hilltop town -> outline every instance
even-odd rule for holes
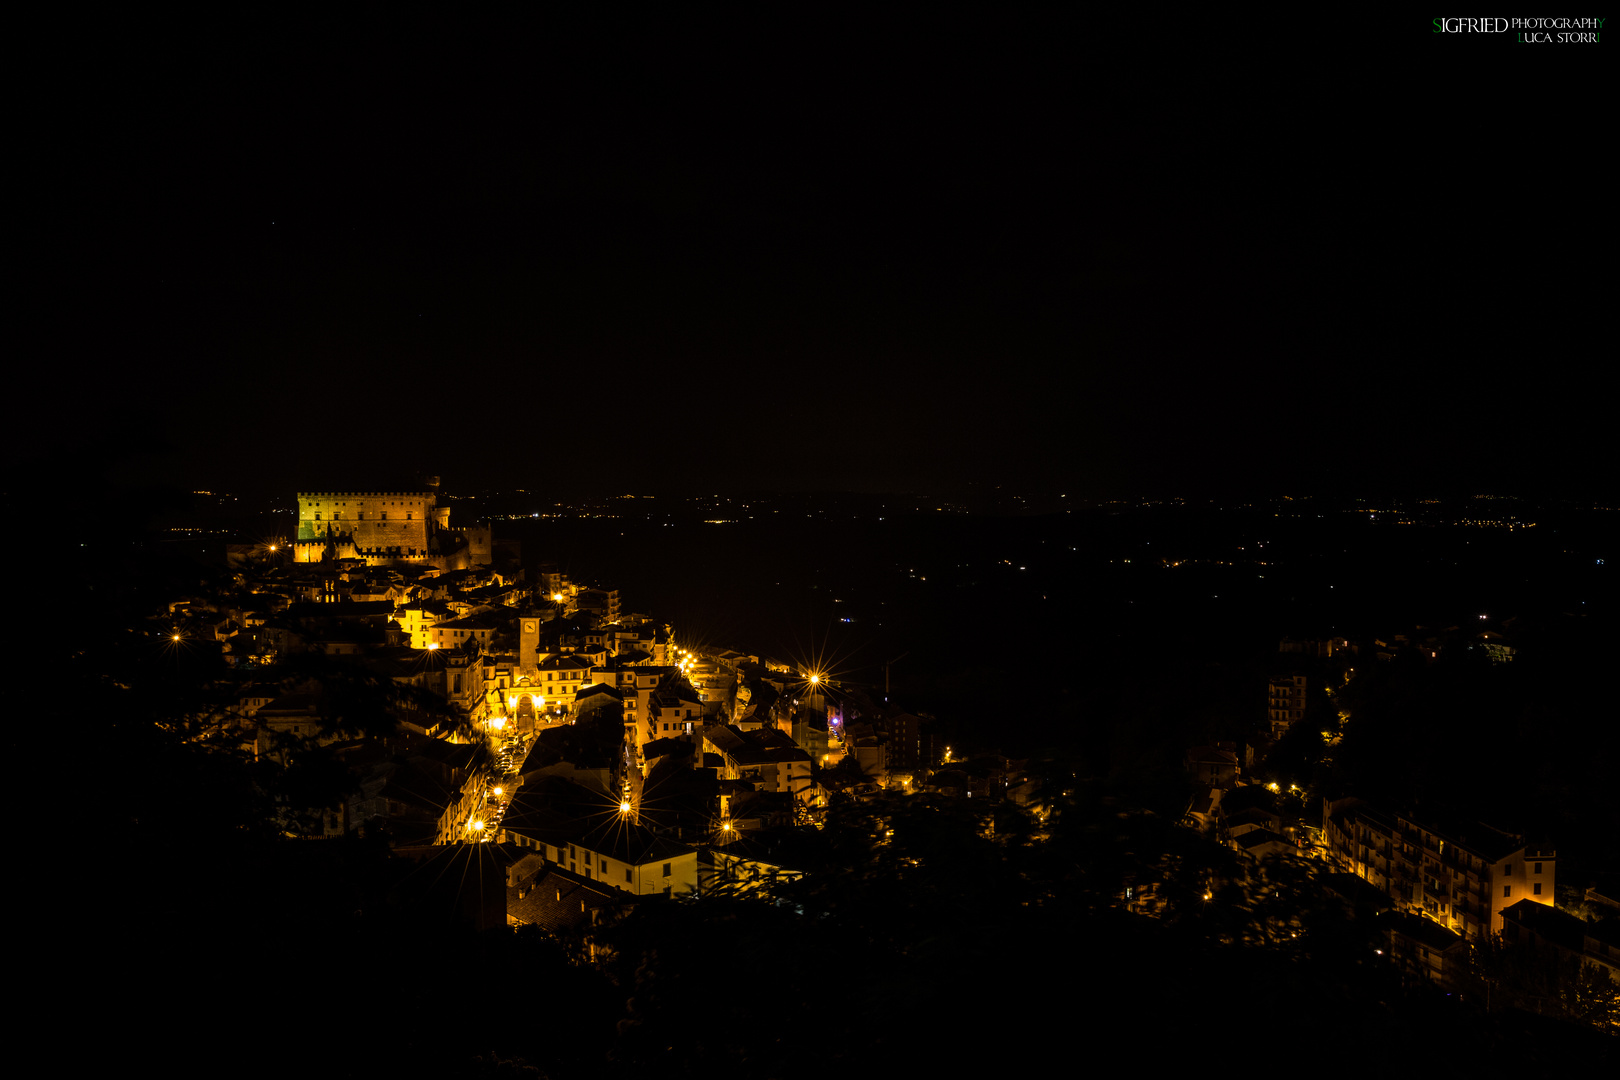
[[[770,877],[800,869],[740,855],[772,846],[756,838],[812,826],[833,793],[868,794],[922,783],[922,719],[822,673],[737,648],[696,645],[650,615],[622,608],[619,590],[578,582],[548,563],[529,581],[512,546],[494,544],[488,524],[453,530],[434,476],[417,492],[298,492],[298,536],[228,547],[234,595],[175,597],[166,614],[175,649],[206,640],[219,647],[235,678],[216,714],[197,718],[204,743],[288,765],[313,752],[342,763],[355,785],[339,805],[284,807],[287,837],[334,838],[360,833],[386,836],[395,850],[420,858],[479,843],[508,879],[504,909],[490,895],[477,925],[537,923],[558,930],[583,921],[565,914],[583,896],[589,908],[641,896],[695,895],[742,874]],[[360,732],[336,714],[329,674],[334,664],[391,694],[397,730]]]
[[[225,571],[163,597],[139,631],[162,664],[173,660],[185,690],[159,727],[190,752],[237,764],[270,806],[268,842],[309,867],[357,842],[380,854],[377,902],[419,925],[545,934],[605,971],[629,962],[627,939],[668,956],[674,944],[646,913],[666,902],[759,904],[797,912],[847,885],[853,868],[899,884],[940,875],[960,888],[971,864],[983,887],[1033,889],[1018,905],[1129,920],[1128,926],[1192,929],[1211,947],[1296,953],[1347,972],[1367,966],[1410,991],[1534,1010],[1610,1031],[1620,1019],[1620,952],[1612,887],[1599,880],[1561,881],[1558,840],[1447,802],[1404,799],[1395,785],[1350,785],[1330,767],[1358,723],[1375,724],[1390,672],[1508,669],[1533,631],[1514,623],[1420,628],[1365,639],[1281,637],[1238,737],[1178,747],[1184,801],[1169,815],[1117,796],[1060,753],[1006,756],[989,736],[950,745],[933,715],[819,665],[685,636],[609,583],[578,580],[478,523],[454,523],[433,478],[416,491],[297,493],[297,535],[227,547]],[[955,840],[998,852],[993,870],[967,849],[946,856],[930,829],[964,829]]]

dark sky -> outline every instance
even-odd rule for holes
[[[24,425],[24,459],[57,464],[110,447],[127,470],[226,490],[390,483],[430,470],[453,486],[514,485],[571,492],[789,487],[946,490],[985,483],[1095,495],[1314,490],[1577,490],[1601,485],[1613,252],[1595,51],[1428,33],[1428,20],[1240,27],[1161,20],[1019,22],[997,13],[946,23],[481,22],[379,6],[294,23],[272,8],[218,22],[81,23],[42,43],[25,158],[40,189],[42,315]]]

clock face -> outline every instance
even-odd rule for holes
[[[532,633],[535,631],[536,624],[532,622],[526,622],[524,625],[525,632]]]

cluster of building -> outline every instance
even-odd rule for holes
[[[380,830],[420,881],[479,880],[474,922],[573,928],[638,898],[767,885],[811,872],[825,855],[807,828],[833,792],[929,789],[970,799],[1005,799],[1037,810],[1044,798],[1024,762],[982,757],[959,763],[931,746],[927,720],[798,664],[682,640],[671,626],[624,607],[618,590],[577,582],[552,564],[524,572],[513,546],[496,543],[487,525],[452,530],[434,480],[415,492],[298,493],[298,538],[231,551],[237,588],[230,595],[178,598],[167,613],[176,642],[200,636],[216,641],[235,669],[207,736],[286,761],[319,746],[350,769],[355,788],[341,806],[285,807],[286,832],[311,839]],[[1252,860],[1278,855],[1325,859],[1342,889],[1387,910],[1390,948],[1440,978],[1470,944],[1509,933],[1581,954],[1620,978],[1607,940],[1553,907],[1557,852],[1477,822],[1343,798],[1324,802],[1320,816],[1279,814],[1277,785],[1253,781],[1253,768],[1297,724],[1318,719],[1359,663],[1462,644],[1511,661],[1505,628],[1446,630],[1357,644],[1341,638],[1283,640],[1250,740],[1189,748],[1184,761],[1198,788],[1186,821]],[[334,670],[384,693],[391,723],[358,731],[333,693]],[[1149,867],[1125,884],[1126,906],[1150,914],[1158,904]]]
[[[1495,939],[1519,940],[1595,965],[1620,984],[1620,943],[1613,934],[1555,907],[1557,851],[1550,845],[1435,807],[1391,808],[1352,796],[1323,798],[1320,811],[1286,815],[1275,809],[1280,786],[1251,779],[1253,768],[1295,724],[1330,715],[1345,723],[1351,714],[1338,708],[1333,695],[1354,675],[1356,663],[1390,661],[1404,652],[1432,663],[1446,647],[1480,649],[1495,663],[1511,662],[1515,654],[1506,628],[1425,628],[1357,644],[1341,637],[1281,640],[1276,666],[1285,670],[1266,679],[1263,717],[1257,717],[1250,740],[1191,747],[1183,761],[1197,788],[1186,821],[1252,860],[1277,855],[1320,859],[1329,865],[1325,881],[1353,906],[1381,911],[1391,953],[1414,971],[1447,985],[1464,967],[1469,947]],[[1620,911],[1620,904],[1593,888],[1587,899]],[[1337,725],[1320,733],[1330,751],[1340,738]],[[1310,712],[1308,693],[1323,694],[1319,712]]]
[[[628,896],[679,895],[726,876],[742,855],[714,857],[717,849],[745,850],[760,832],[801,826],[825,804],[835,772],[841,786],[873,791],[910,784],[922,761],[921,719],[811,670],[737,650],[682,643],[671,626],[622,608],[619,590],[586,585],[548,563],[531,575],[520,567],[516,545],[496,543],[487,525],[452,529],[434,477],[418,491],[297,493],[298,537],[229,548],[235,590],[174,599],[162,630],[181,648],[201,637],[218,643],[235,673],[205,725],[208,737],[285,763],[317,746],[339,758],[354,776],[356,791],[339,807],[286,807],[288,835],[324,838],[380,829],[398,852],[436,860],[445,845],[479,844],[480,857],[503,864],[511,922],[575,921]],[[392,723],[377,731],[357,730],[342,713],[347,703],[333,689],[334,670],[384,695]],[[784,868],[746,859],[751,873],[775,874]]]

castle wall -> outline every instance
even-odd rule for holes
[[[294,549],[294,562],[321,562],[329,536],[338,540],[341,557],[363,558],[368,565],[427,564],[444,569],[461,569],[490,563],[493,550],[489,526],[475,526],[463,535],[447,532],[450,508],[438,506],[435,490],[396,492],[297,492],[298,528]]]
[[[328,541],[322,540],[296,541],[291,545],[293,550],[293,561],[299,563],[319,563],[323,561],[327,551]],[[334,544],[334,558],[341,559],[362,557],[353,544],[346,541],[341,541]]]
[[[352,536],[355,547],[362,550],[424,553],[428,550],[437,499],[433,492],[299,492],[298,497],[298,538],[302,540],[318,539],[333,530]]]

